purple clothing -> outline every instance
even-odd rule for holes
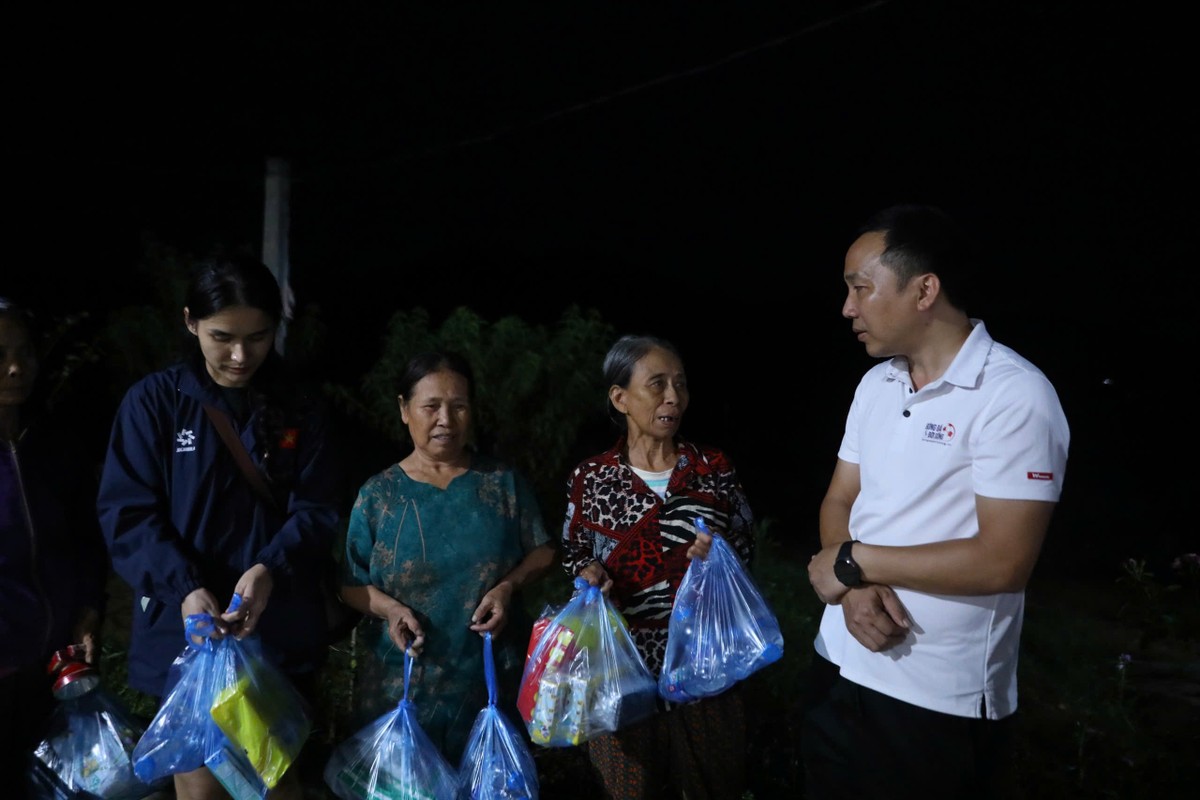
[[[69,442],[50,438],[48,430],[30,427],[16,443],[0,442],[0,678],[24,667],[45,667],[52,652],[72,643],[72,634],[82,609],[88,607],[103,611],[109,564],[94,511],[95,484],[89,477],[89,464]]]

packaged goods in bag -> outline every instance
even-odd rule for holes
[[[570,746],[580,744],[599,733],[616,731],[656,714],[656,683],[636,647],[623,617],[608,598],[582,578],[575,578],[573,597],[544,625],[544,631],[526,660],[518,706],[533,742],[545,746]]]

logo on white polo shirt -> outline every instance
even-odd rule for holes
[[[189,429],[181,429],[176,435],[177,447],[175,452],[191,452],[196,449],[194,445],[195,439],[195,435],[193,431]]]
[[[951,423],[938,423],[930,422],[925,425],[922,435],[922,441],[949,446],[956,435],[955,426]]]

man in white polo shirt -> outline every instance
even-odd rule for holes
[[[1053,386],[1036,366],[991,338],[982,321],[967,316],[968,287],[978,268],[970,241],[942,210],[925,206],[898,206],[882,211],[865,224],[846,254],[844,272],[848,293],[842,312],[871,356],[886,359],[865,373],[855,392],[831,481],[819,511],[821,550],[810,560],[809,577],[816,594],[827,604],[816,641],[815,675],[828,675],[821,698],[805,715],[803,743],[807,796],[812,800],[840,797],[978,798],[1001,795],[1011,744],[1011,716],[1017,709],[1017,660],[1026,586],[1063,486],[1069,439],[1068,425]]]

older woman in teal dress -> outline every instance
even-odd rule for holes
[[[414,446],[410,455],[364,482],[353,507],[348,528],[341,594],[343,601],[367,615],[360,629],[362,652],[355,678],[355,722],[362,726],[395,707],[404,694],[404,653],[409,647],[417,657],[408,690],[423,729],[451,763],[457,764],[476,715],[488,701],[483,669],[483,633],[492,632],[501,707],[515,715],[515,697],[529,634],[526,627],[501,635],[507,623],[522,616],[517,591],[549,571],[556,560],[556,547],[547,536],[533,490],[523,475],[499,461],[469,449],[472,374],[467,361],[452,353],[426,353],[411,359],[399,384],[399,407]]]

